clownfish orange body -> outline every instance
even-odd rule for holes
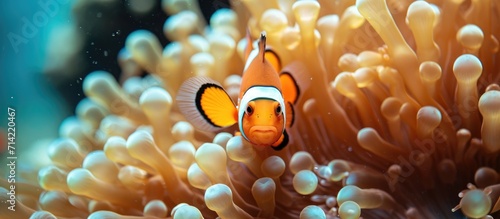
[[[177,99],[180,110],[193,125],[202,130],[216,130],[233,125],[237,123],[242,136],[252,144],[262,146],[270,146],[276,150],[280,150],[288,144],[288,135],[285,129],[293,124],[293,105],[296,101],[299,94],[299,89],[292,75],[288,73],[278,73],[280,63],[276,54],[270,50],[266,50],[266,38],[263,32],[258,43],[258,49],[252,51],[250,46],[246,53],[248,57],[241,80],[240,91],[237,106],[233,103],[230,97],[218,82],[206,77],[199,76],[188,79],[179,89]]]

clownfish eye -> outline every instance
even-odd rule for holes
[[[251,115],[253,112],[253,107],[249,105],[248,105],[246,109],[246,113],[249,115]]]
[[[280,115],[282,113],[282,109],[279,103],[277,103],[275,107],[275,113],[276,115]]]
[[[255,102],[253,101],[248,102],[248,105],[247,105],[245,113],[249,116],[251,116],[253,114],[255,106]]]

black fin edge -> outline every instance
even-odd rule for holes
[[[216,84],[208,83],[202,85],[196,95],[195,102],[197,108],[199,112],[206,121],[211,125],[218,128],[223,128],[220,126],[215,124],[205,113],[202,106],[201,105],[201,99],[206,89],[214,87],[224,90],[222,87]]]
[[[292,127],[295,121],[295,110],[293,104],[291,102],[287,102],[288,106],[289,104],[289,109],[291,109],[292,119],[291,117],[290,127]]]

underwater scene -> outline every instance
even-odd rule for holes
[[[500,7],[499,0],[192,0],[23,0],[3,2],[1,10],[0,93],[0,219],[155,219],[159,218],[214,219],[278,218],[323,219],[491,219],[500,218]]]

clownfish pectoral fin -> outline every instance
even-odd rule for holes
[[[225,127],[231,126],[237,122],[237,110],[235,105],[229,96],[219,83],[207,77],[198,76],[186,80],[181,86],[178,92],[177,99],[179,108],[189,122],[199,129],[207,131],[215,131]]]
[[[294,105],[296,103],[300,94],[300,89],[296,81],[290,72],[284,71],[280,73],[280,80],[284,99],[286,102],[290,102]]]
[[[296,103],[300,93],[300,90],[296,82],[290,73],[286,72],[282,72],[280,75],[280,80],[283,94],[286,106],[286,127],[290,127],[293,125],[294,121],[294,104]]]
[[[289,141],[289,137],[286,131],[285,129],[279,140],[272,145],[271,146],[274,150],[279,151],[281,150],[288,145]]]
[[[280,74],[280,81],[282,89],[282,93],[286,104],[286,123],[287,121],[286,127],[291,127],[294,122],[294,107],[298,100],[301,94],[301,90],[306,90],[310,86],[311,80],[308,74],[307,69],[302,63],[298,62],[293,62],[285,67]]]
[[[312,78],[309,73],[307,67],[301,62],[295,62],[291,63],[287,65],[281,70],[280,75],[280,80],[282,88],[283,95],[285,100],[286,101],[290,102],[295,105],[297,101],[301,94],[301,91],[307,90],[310,86]]]
[[[265,54],[264,55],[266,60],[272,65],[276,72],[280,72],[282,68],[281,60],[277,53],[269,47],[268,46],[265,50]]]

